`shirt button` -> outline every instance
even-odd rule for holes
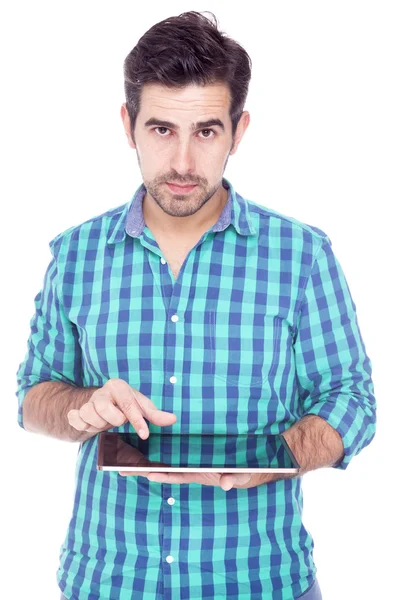
[[[174,376],[173,375],[170,379],[171,384],[172,383],[176,383],[177,382],[177,378]]]
[[[176,322],[180,319],[179,318],[178,315],[174,315],[171,317],[171,321]]]
[[[166,557],[166,560],[168,563],[172,563],[174,560],[174,558],[170,555]]]
[[[162,264],[166,264],[166,260],[163,258],[161,258],[161,262]]]
[[[175,499],[171,497],[172,498],[168,498],[167,502],[169,503],[167,504],[173,505],[175,503]]]

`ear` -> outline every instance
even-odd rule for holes
[[[121,117],[123,124],[124,129],[128,140],[128,144],[134,149],[136,149],[136,146],[132,139],[130,123],[130,119],[128,111],[126,107],[126,103],[123,103],[120,111]]]
[[[232,155],[237,151],[238,147],[243,136],[250,122],[250,113],[247,111],[243,111],[239,121],[237,127],[233,144],[232,148],[229,154]]]

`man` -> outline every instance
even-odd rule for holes
[[[63,598],[88,599],[254,598],[280,600],[321,598],[313,557],[313,539],[302,523],[302,475],[311,470],[331,466],[346,470],[349,461],[374,438],[376,409],[370,364],[358,326],[355,307],[342,270],[325,232],[243,198],[223,175],[229,156],[236,152],[251,118],[244,108],[252,63],[241,46],[218,31],[216,24],[197,12],[189,12],[154,25],[140,40],[124,62],[126,101],[120,113],[130,147],[136,150],[143,181],[130,202],[65,231],[49,242],[53,256],[37,298],[27,355],[18,372],[19,424],[28,430],[80,443],[73,513],[61,552],[57,579]],[[144,439],[160,428],[169,433],[230,433],[283,434],[301,466],[300,476],[166,473],[144,475],[97,471],[96,466],[99,431],[138,432]]]

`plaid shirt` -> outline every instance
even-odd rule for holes
[[[66,230],[50,242],[52,257],[36,300],[27,354],[18,371],[19,424],[22,428],[22,402],[29,388],[42,381],[61,381],[79,387],[104,385],[110,378],[121,378],[152,399],[160,409],[177,414],[177,423],[162,430],[168,433],[255,433],[260,435],[281,433],[307,414],[319,415],[338,431],[343,440],[345,456],[335,468],[346,469],[352,457],[370,443],[375,433],[376,409],[370,363],[358,326],[355,306],[344,275],[325,232],[243,198],[224,177],[228,198],[218,220],[189,252],[176,281],[154,237],[143,220],[142,203],[146,188],[142,184],[128,203]],[[316,576],[312,537],[302,523],[303,495],[300,477],[227,492],[217,487],[194,484],[161,484],[136,476],[126,477],[96,469],[98,435],[79,445],[73,513],[61,548],[57,582],[68,599],[97,600],[226,598],[292,600],[309,588]],[[134,432],[128,423],[108,431]],[[149,423],[150,434],[161,429]]]

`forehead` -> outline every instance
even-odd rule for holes
[[[157,83],[146,83],[142,89],[139,116],[143,119],[154,116],[165,117],[165,110],[172,114],[177,118],[195,118],[203,116],[219,116],[226,119],[229,115],[230,101],[230,93],[229,88],[226,84],[220,83],[210,84],[203,86],[192,84],[186,86],[182,88],[170,88]]]

